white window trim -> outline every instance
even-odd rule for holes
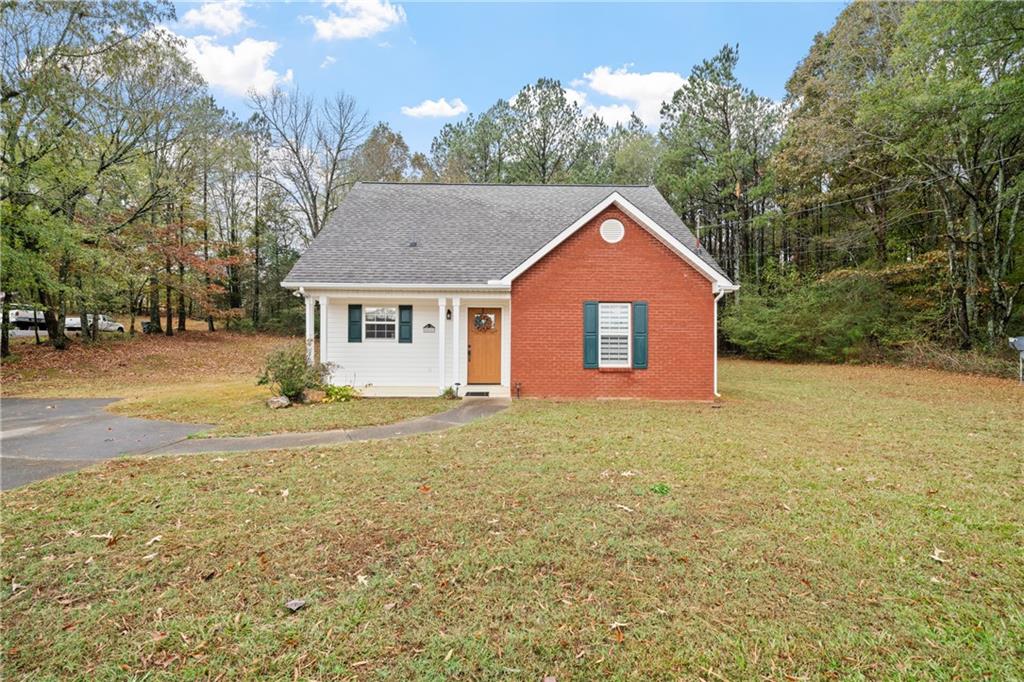
[[[598,303],[598,367],[612,369],[628,369],[632,367],[632,317],[633,307],[631,302],[617,301],[603,301]],[[611,363],[605,362],[602,358],[602,349],[604,334],[602,334],[601,321],[601,307],[605,305],[619,305],[626,306],[627,312],[627,329],[626,333],[627,341],[627,356],[624,363]]]
[[[379,305],[363,305],[363,327],[362,329],[364,341],[375,343],[397,343],[399,334],[399,306]],[[370,337],[367,332],[367,326],[370,324],[393,324],[394,328],[394,336],[391,338],[384,338]],[[367,314],[369,309],[381,309],[394,310],[394,323],[367,321]]]

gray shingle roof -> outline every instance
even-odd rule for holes
[[[634,186],[357,183],[318,237],[311,243],[285,280],[292,283],[328,283],[481,284],[502,278],[609,195],[618,192],[724,276],[720,266],[695,238],[654,187]]]

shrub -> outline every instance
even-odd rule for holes
[[[342,386],[326,386],[324,390],[326,395],[323,401],[325,403],[332,403],[347,402],[362,398],[360,391],[349,385]]]
[[[311,366],[306,364],[305,345],[292,345],[274,351],[268,355],[264,370],[258,381],[258,385],[269,385],[276,395],[282,395],[296,401],[301,400],[305,391],[324,387],[326,377],[330,372],[330,367],[327,363]]]
[[[449,400],[454,400],[459,399],[458,393],[454,387],[448,386],[441,394],[441,398]]]
[[[920,332],[920,326],[892,290],[876,278],[858,274],[846,275],[788,287],[770,297],[747,294],[723,316],[721,327],[727,339],[752,357],[787,360],[811,360],[833,362],[871,359],[912,339]]]

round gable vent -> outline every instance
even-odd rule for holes
[[[623,223],[616,219],[608,219],[603,222],[600,227],[600,233],[602,238],[608,243],[616,243],[622,240],[624,236],[624,227]]]

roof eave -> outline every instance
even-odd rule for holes
[[[417,283],[395,282],[351,282],[343,283],[308,281],[287,280],[280,283],[283,288],[297,290],[301,289],[322,290],[349,290],[353,291],[368,290],[381,290],[385,289],[398,290],[434,291],[441,290],[449,291],[470,290],[481,290],[508,291],[510,287],[496,280],[477,283]]]

